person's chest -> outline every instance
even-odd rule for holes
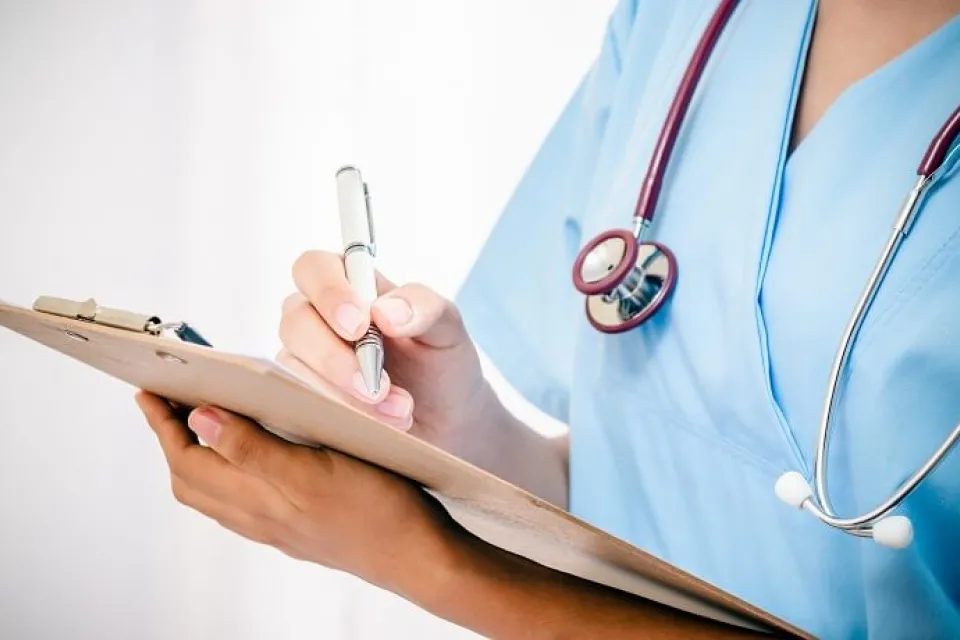
[[[845,326],[890,233],[929,140],[960,101],[960,19],[840,97],[792,155],[787,152],[814,7],[805,1],[743,3],[719,42],[681,132],[664,184],[651,237],[673,249],[679,275],[672,299],[647,324],[620,335],[600,334],[583,318],[577,335],[571,401],[571,487],[573,508],[598,525],[768,609],[836,636],[861,637],[876,620],[878,637],[899,637],[925,619],[918,635],[941,636],[958,623],[952,601],[960,583],[948,551],[960,517],[949,497],[960,491],[960,451],[954,454],[904,507],[916,526],[915,549],[897,553],[839,533],[777,501],[773,485],[783,471],[799,470],[809,477],[830,370]],[[841,383],[830,451],[831,497],[840,514],[856,514],[875,507],[942,442],[960,416],[960,165],[927,200],[876,297]],[[613,227],[629,227],[639,189],[673,92],[716,2],[659,3],[640,16],[624,55],[622,86],[611,109],[589,204],[579,222],[583,241]],[[729,561],[748,553],[750,562]]]
[[[667,414],[712,438],[746,450],[776,468],[809,468],[830,368],[845,325],[890,232],[897,211],[915,180],[915,169],[930,138],[960,100],[960,81],[949,85],[950,63],[928,68],[927,62],[948,54],[960,64],[956,25],[844,93],[788,160],[792,122],[813,14],[812,2],[745,4],[728,26],[706,70],[677,143],[656,214],[652,235],[676,253],[680,277],[670,302],[646,325],[623,335],[601,336],[584,323],[578,348],[578,372],[589,388],[609,384],[648,415]],[[864,452],[907,450],[902,466],[917,463],[960,418],[960,299],[960,179],[954,178],[929,199],[876,300],[855,352],[840,421],[848,424],[847,440],[869,440]],[[639,31],[628,46],[642,63],[634,69],[625,57],[623,87],[609,118],[606,148],[599,164],[591,206],[580,224],[584,239],[611,227],[626,227],[666,110],[713,4],[676,7],[661,23],[638,16]],[[903,424],[920,411],[928,437],[905,441]],[[911,468],[894,468],[871,484],[886,489]]]

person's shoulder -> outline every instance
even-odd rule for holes
[[[672,0],[617,0],[614,4],[607,23],[607,32],[618,55],[624,64],[629,64],[629,59],[651,55],[662,47],[667,47],[678,39],[685,42],[692,36],[699,34],[718,6],[720,0],[694,0],[683,2]]]

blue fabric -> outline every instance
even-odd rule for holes
[[[960,638],[960,451],[949,458],[903,507],[916,526],[915,544],[899,552],[836,531],[776,500],[772,486],[781,473],[795,469],[810,478],[817,429],[830,367],[845,324],[882,249],[927,143],[960,99],[960,18],[955,19],[899,57],[849,88],[790,156],[786,151],[816,4],[810,0],[743,3],[717,46],[678,141],[652,233],[678,255],[679,281],[673,298],[650,323],[623,335],[602,335],[589,326],[570,276],[578,247],[604,229],[628,227],[641,181],[675,87],[717,1],[624,0],[615,8],[601,52],[553,128],[495,227],[457,299],[472,336],[510,382],[536,406],[571,426],[571,510],[574,514],[823,638]],[[930,454],[960,419],[960,172],[955,169],[926,202],[863,327],[840,391],[829,464],[833,502],[842,515],[873,509]]]

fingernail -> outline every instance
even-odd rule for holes
[[[381,312],[385,315],[390,324],[397,327],[401,326],[409,322],[413,315],[413,311],[408,302],[400,298],[388,298],[377,301],[376,303]]]
[[[344,332],[351,336],[356,334],[364,320],[362,313],[358,307],[349,303],[344,303],[336,310],[336,320]]]
[[[206,409],[197,409],[190,413],[188,423],[191,429],[205,442],[211,445],[215,444],[220,434],[221,426],[215,413]]]
[[[396,418],[406,418],[411,414],[413,406],[412,398],[404,394],[393,392],[392,391],[384,401],[377,405],[378,411],[388,416]]]

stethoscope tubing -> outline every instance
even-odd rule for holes
[[[960,145],[949,151],[949,141],[945,146],[942,141],[949,133],[951,126],[957,127],[960,122],[960,106],[931,143],[919,170],[921,174],[904,203],[890,236],[847,325],[831,370],[827,392],[819,426],[816,452],[813,465],[815,504],[811,504],[814,515],[830,526],[850,531],[860,529],[870,525],[900,505],[940,464],[960,438],[960,422],[922,465],[883,502],[871,510],[858,516],[845,518],[837,518],[829,497],[826,464],[829,453],[829,436],[831,420],[836,401],[838,384],[864,319],[897,252],[911,230],[921,204],[929,189],[949,171],[955,161],[960,160]],[[928,158],[936,158],[940,163],[935,165],[927,162]],[[935,152],[939,147],[943,153]]]
[[[739,0],[722,0],[714,12],[699,41],[672,101],[648,166],[634,210],[632,230],[618,229],[601,233],[582,248],[574,263],[573,284],[587,298],[586,311],[592,326],[605,333],[619,333],[640,326],[659,310],[673,290],[677,277],[676,259],[665,245],[647,240],[667,166],[689,105],[714,47]],[[911,230],[921,205],[930,190],[960,158],[960,145],[954,145],[960,133],[960,109],[959,105],[934,135],[917,168],[918,179],[900,209],[891,234],[851,314],[832,364],[819,425],[813,465],[813,488],[799,472],[787,472],[780,477],[774,490],[782,500],[813,515],[826,524],[857,536],[873,537],[879,543],[897,547],[906,546],[912,538],[912,526],[906,517],[887,515],[905,500],[936,468],[960,439],[960,423],[924,463],[903,484],[878,506],[860,515],[839,518],[829,498],[827,472],[830,432],[837,396],[837,389],[863,321],[902,243]],[[654,283],[660,292],[655,296],[637,297],[648,270],[638,251],[641,244],[660,261],[660,280]],[[616,258],[608,256],[618,246]]]

